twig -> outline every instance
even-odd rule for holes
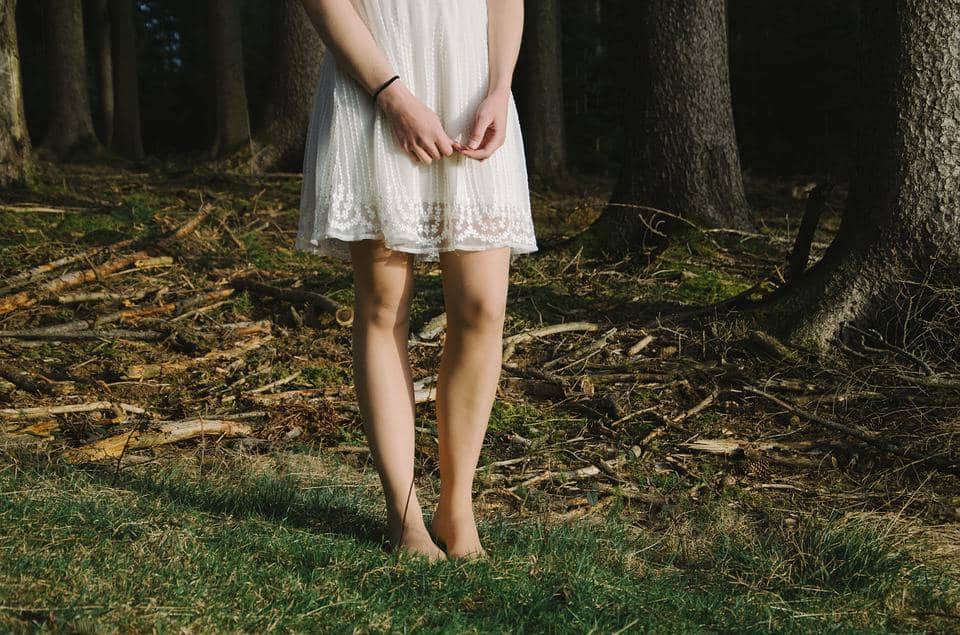
[[[257,295],[262,295],[289,302],[309,304],[314,308],[333,315],[340,326],[347,326],[351,324],[353,319],[353,309],[344,305],[322,294],[296,289],[281,288],[249,279],[240,278],[231,281],[232,286],[239,290],[244,290]]]
[[[884,452],[900,457],[929,463],[939,469],[953,473],[960,473],[960,470],[954,462],[942,460],[938,457],[923,456],[894,446],[866,432],[826,419],[797,407],[792,404],[752,386],[744,386],[741,390],[765,398],[804,419],[819,426],[856,438]]]
[[[599,330],[599,325],[594,323],[584,322],[571,322],[552,325],[530,330],[504,338],[503,343],[504,347],[502,357],[502,361],[507,361],[514,353],[516,346],[521,343],[559,333],[578,331],[594,331]]]

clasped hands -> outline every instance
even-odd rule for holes
[[[449,137],[436,113],[412,94],[401,80],[397,80],[384,89],[377,98],[377,102],[387,116],[397,141],[403,149],[414,161],[429,164],[458,152],[464,156],[481,161],[486,159],[502,146],[505,138],[509,95],[508,89],[490,91],[478,107],[469,138],[466,145],[458,143]]]

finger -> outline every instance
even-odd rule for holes
[[[494,151],[502,145],[502,139],[505,135],[497,132],[490,128],[480,145],[475,149],[469,151],[468,156],[482,161],[492,155]]]
[[[485,159],[491,155],[490,151],[486,149],[473,150],[465,149],[462,153],[463,155],[476,160],[481,161]]]
[[[409,156],[414,163],[418,163],[419,159],[413,151],[412,147],[405,139],[400,141],[401,147],[405,154]]]
[[[471,149],[477,149],[484,138],[487,130],[492,122],[492,121],[485,117],[478,117],[474,125],[473,129],[466,145]]]
[[[454,152],[454,141],[444,134],[437,142],[436,146],[440,152],[442,156],[447,157],[451,156]]]
[[[424,142],[420,144],[424,150],[432,159],[437,160],[441,159],[443,155],[437,147],[436,142]]]
[[[428,164],[432,163],[432,159],[427,152],[425,152],[419,145],[414,145],[413,150],[415,154],[423,163]]]

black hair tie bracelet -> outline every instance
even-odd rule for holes
[[[376,102],[377,98],[381,92],[389,86],[393,82],[398,79],[399,79],[399,75],[394,75],[394,76],[381,85],[373,95],[373,101]]]

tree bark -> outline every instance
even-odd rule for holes
[[[81,0],[42,0],[44,35],[51,99],[49,128],[41,145],[62,158],[76,149],[95,148],[99,145],[95,135],[90,107],[83,29]]]
[[[829,351],[841,335],[845,323],[877,324],[880,311],[890,314],[891,301],[909,282],[951,283],[960,269],[960,29],[960,1],[928,2],[924,0],[876,0],[862,5],[864,41],[862,66],[867,74],[863,79],[857,170],[839,233],[822,260],[795,284],[780,290],[763,308],[773,329],[821,352]]]
[[[94,45],[96,58],[95,63],[97,73],[98,103],[97,120],[99,124],[100,139],[102,144],[107,147],[111,147],[113,143],[114,111],[113,48],[108,0],[94,0],[89,4],[93,14],[94,34],[95,40]]]
[[[30,141],[26,125],[22,93],[22,87],[15,15],[16,11],[16,0],[0,0],[0,186],[23,182],[28,177],[30,150]]]
[[[647,0],[629,3],[630,23],[637,25],[634,59],[622,78],[625,85],[625,134],[621,173],[610,204],[593,228],[608,252],[629,253],[657,234],[651,228],[667,235],[673,227],[683,227],[670,216],[655,214],[650,208],[667,212],[699,225],[747,229],[752,226],[744,193],[732,110],[728,55],[726,0]]]
[[[300,0],[278,0],[272,7],[273,13],[271,31],[273,35],[271,58],[274,71],[267,87],[266,103],[259,122],[254,161],[254,169],[261,172],[274,170],[287,171],[299,171],[302,167],[306,133],[324,52],[324,46]]]
[[[210,37],[210,51],[215,107],[215,132],[211,153],[212,158],[219,158],[231,153],[250,142],[250,124],[244,72],[242,38],[242,15],[240,0],[208,0],[207,18]]]
[[[564,97],[562,80],[561,30],[560,5],[559,0],[527,0],[525,6],[525,41],[522,54],[521,91],[521,115],[524,120],[524,138],[526,147],[528,170],[533,178],[541,180],[545,185],[553,185],[562,181],[566,175],[566,156],[564,118]]]
[[[140,113],[136,42],[133,4],[128,0],[109,0],[110,17],[114,52],[115,89],[116,101],[113,147],[124,156],[137,160],[143,159],[144,155]]]

